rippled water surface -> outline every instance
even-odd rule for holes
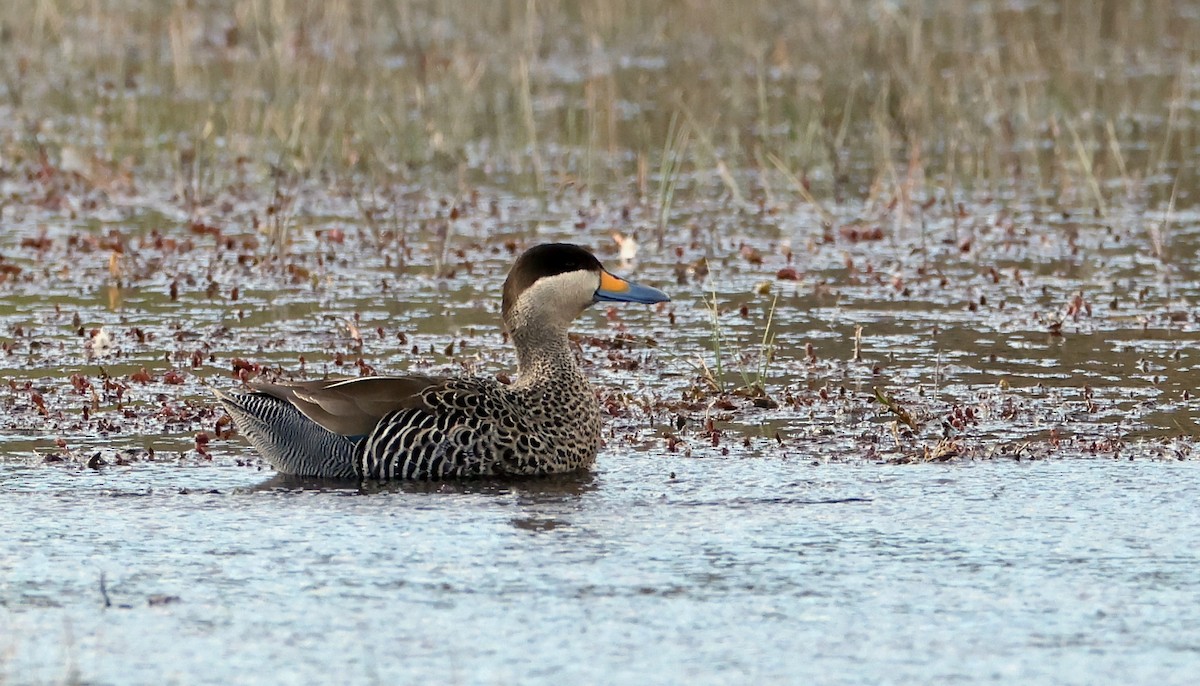
[[[1086,460],[970,463],[939,467],[826,464],[757,458],[691,459],[609,453],[596,475],[566,480],[367,489],[335,484],[283,484],[251,468],[138,466],[100,471],[7,467],[0,473],[0,522],[0,681],[7,683],[262,683],[433,683],[905,683],[1002,681],[1009,683],[1186,683],[1200,668],[1200,517],[1194,504],[1200,468],[1195,462]]]

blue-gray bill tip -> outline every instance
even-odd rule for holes
[[[622,279],[604,271],[601,275],[600,287],[595,291],[595,299],[599,301],[620,302],[632,302],[650,304],[669,301],[670,297],[664,292],[658,289]]]

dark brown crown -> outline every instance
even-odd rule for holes
[[[502,300],[502,315],[507,322],[509,313],[521,294],[540,279],[574,271],[584,270],[598,272],[602,270],[601,262],[589,251],[578,245],[563,243],[548,243],[535,246],[524,252],[513,265],[504,284]]]

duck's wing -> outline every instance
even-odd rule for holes
[[[422,394],[432,388],[442,386],[446,380],[428,376],[414,375],[408,376],[351,378],[284,383],[251,382],[255,391],[289,402],[310,419],[332,432],[347,436],[360,436],[369,434],[384,416],[399,410],[429,408]]]

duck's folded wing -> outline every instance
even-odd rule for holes
[[[348,436],[359,436],[369,434],[383,417],[397,410],[427,408],[421,394],[429,388],[442,385],[443,380],[434,377],[414,376],[351,378],[275,384],[258,382],[252,384],[255,391],[289,402],[310,419],[332,432]]]

